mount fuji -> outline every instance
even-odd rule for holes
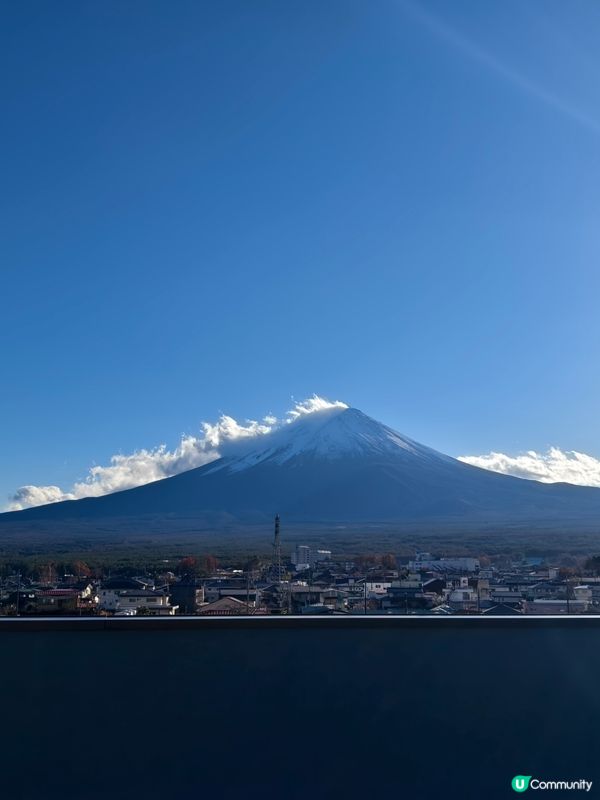
[[[541,524],[550,520],[557,524],[600,523],[600,489],[562,484],[547,484],[493,473],[464,463],[418,443],[353,408],[336,406],[300,417],[270,432],[227,443],[216,461],[172,477],[100,497],[66,501],[0,515],[0,523],[39,521],[53,524],[68,520],[110,526],[109,519],[134,521],[151,515],[164,520],[164,529],[169,530],[169,520],[183,517],[218,528],[233,524],[263,523],[277,512],[291,522],[336,524],[425,522],[432,525],[454,521]]]

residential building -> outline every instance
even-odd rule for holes
[[[175,615],[177,607],[170,604],[170,599],[169,595],[162,591],[149,590],[143,589],[132,589],[123,591],[119,593],[116,611],[124,611],[130,609],[135,609],[138,614],[141,610],[152,615],[163,616]]]
[[[252,606],[243,602],[234,597],[223,597],[206,604],[199,609],[198,615],[203,616],[233,616],[254,614],[257,610]]]

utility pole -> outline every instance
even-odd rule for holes
[[[284,589],[281,548],[280,527],[280,516],[276,513],[272,554],[272,558],[270,572],[270,579],[276,584],[276,588],[273,593],[276,598],[276,605],[279,613],[285,613],[286,608],[291,601],[289,597],[284,597]],[[288,583],[288,594],[290,588]]]
[[[16,616],[20,616],[20,587],[21,575],[20,570],[17,574],[17,586],[16,609]]]
[[[273,546],[272,565],[272,569],[276,582],[281,586],[282,580],[281,547],[280,534],[280,518],[279,514],[276,514],[275,519],[275,526]]]

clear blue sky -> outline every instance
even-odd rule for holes
[[[188,2],[4,2],[0,38],[2,99],[0,499],[23,483],[67,484],[114,453],[176,440],[224,411],[240,418],[280,412],[312,392],[348,402],[421,441],[453,454],[559,446],[600,456],[598,352],[600,341],[600,5],[592,0],[510,0],[418,3],[340,0]]]

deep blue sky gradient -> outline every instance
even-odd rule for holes
[[[43,2],[1,3],[0,47],[2,115],[1,285],[0,499],[25,482],[67,485],[112,454],[176,441],[222,411],[241,418],[280,412],[313,392],[347,402],[426,443],[453,454],[542,449],[551,444],[600,456],[598,352],[600,341],[600,6],[592,0],[515,0],[408,3],[341,0],[186,2]]]

